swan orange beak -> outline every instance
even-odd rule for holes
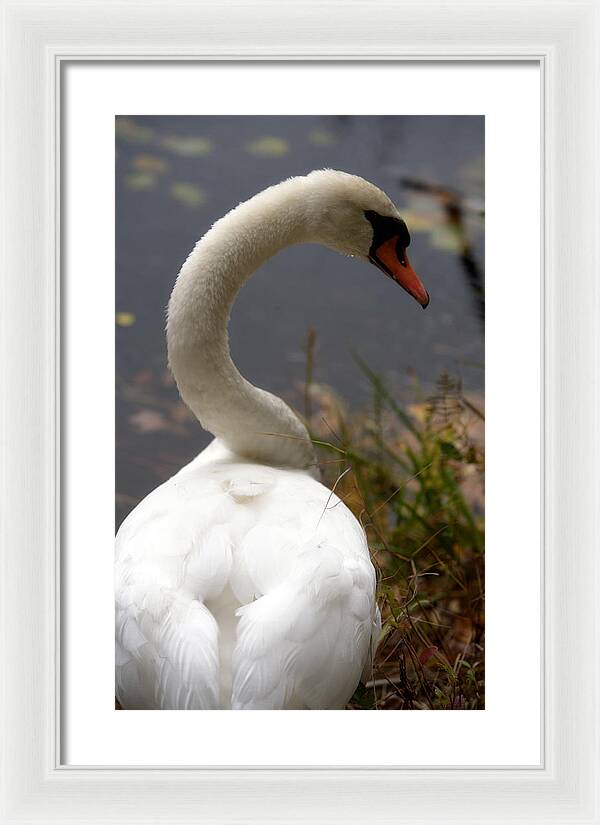
[[[428,306],[430,299],[428,292],[413,269],[406,254],[406,250],[401,248],[398,243],[399,237],[391,237],[370,253],[369,260],[389,277],[395,281],[407,291],[424,309]]]

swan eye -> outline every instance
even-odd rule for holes
[[[396,255],[398,260],[403,267],[407,267],[406,249],[403,245],[402,241],[399,236],[396,245]]]

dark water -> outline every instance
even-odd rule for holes
[[[480,117],[153,117],[117,118],[116,214],[117,406],[117,517],[118,523],[143,496],[207,444],[208,436],[186,415],[166,370],[164,313],[177,271],[198,238],[227,210],[269,185],[316,168],[333,167],[361,175],[383,188],[400,207],[411,232],[410,260],[431,294],[431,305],[426,311],[370,265],[316,246],[293,247],[273,258],[243,289],[235,306],[230,329],[233,359],[247,379],[299,405],[304,369],[303,349],[310,326],[317,335],[315,379],[333,388],[352,409],[369,403],[369,389],[353,355],[358,354],[401,395],[416,377],[427,389],[444,370],[461,377],[466,390],[483,392],[483,331],[473,279],[484,267],[484,119]]]

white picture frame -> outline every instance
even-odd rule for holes
[[[4,192],[1,344],[2,428],[2,651],[2,822],[232,822],[241,823],[405,821],[480,823],[533,822],[600,823],[598,763],[599,629],[597,542],[600,370],[598,320],[599,135],[597,94],[600,45],[599,9],[596,0],[498,3],[469,0],[444,6],[424,0],[387,4],[333,2],[327,11],[307,0],[277,5],[266,2],[156,4],[150,0],[114,2],[3,2],[2,179]],[[544,370],[544,759],[541,767],[484,769],[428,768],[284,769],[72,768],[60,763],[60,326],[60,72],[65,60],[531,60],[539,62],[543,76]]]

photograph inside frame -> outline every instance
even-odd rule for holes
[[[115,119],[116,159],[116,708],[121,709],[226,709],[469,710],[485,708],[484,531],[484,118],[480,116],[352,116],[120,116]]]

